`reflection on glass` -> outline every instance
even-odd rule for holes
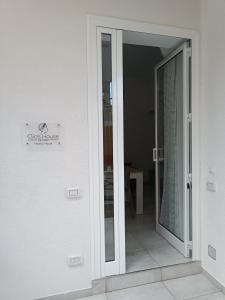
[[[183,145],[183,54],[180,53],[160,68],[158,72],[158,123],[158,148],[163,150],[163,160],[159,161],[159,176],[158,180],[159,186],[159,223],[183,242],[184,238],[184,168]]]
[[[103,140],[104,162],[104,203],[105,225],[105,256],[106,262],[113,261],[115,260],[114,231],[114,203],[113,180],[113,118],[112,113],[113,115],[112,81],[112,64],[111,41],[111,34],[102,34],[102,96],[103,118]]]

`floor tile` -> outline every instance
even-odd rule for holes
[[[135,233],[135,238],[141,243],[143,247],[147,248],[152,247],[157,247],[158,243],[159,244],[166,240],[155,231],[156,230],[147,229],[143,229],[136,232]]]
[[[174,300],[174,299],[169,292],[162,283],[152,283],[154,284],[150,284],[142,286],[131,288],[113,292],[107,294],[107,299],[110,300],[162,300]]]
[[[153,223],[148,215],[149,219],[138,216],[139,217],[134,217],[139,219],[129,219],[127,220],[126,218],[126,230],[129,232],[133,233],[133,232],[142,230],[147,229],[154,229],[155,225],[155,222]]]
[[[165,286],[168,288],[171,293],[177,300],[181,300],[193,298],[218,292],[218,290],[204,275],[200,274],[196,275],[181,278],[167,281],[164,282]]]
[[[126,213],[126,246],[127,272],[142,270],[151,268],[168,266],[175,265],[188,262],[192,260],[186,258],[177,250],[173,247],[160,235],[156,232],[155,227],[155,216],[154,195],[153,190],[148,186],[144,186],[144,215],[136,215],[132,218],[128,210]],[[146,255],[146,250],[150,256],[151,260],[150,262]],[[134,255],[133,253],[137,251],[138,249],[140,252]],[[146,266],[144,269],[143,262],[144,262]]]
[[[131,233],[129,232],[126,233],[126,249],[127,257],[128,264],[130,269],[135,270],[143,270],[141,259],[143,262],[146,258],[146,254],[145,249],[149,253],[150,257],[155,261],[156,265],[154,263],[152,266],[153,268],[157,266],[158,267],[173,265],[188,262],[192,260],[185,257],[177,250],[172,246],[161,236],[153,230],[147,229],[146,228],[141,230],[137,230]],[[139,254],[130,258],[130,254],[132,256],[133,252],[138,250],[143,250]],[[138,265],[140,265],[140,269],[136,269]],[[141,253],[143,254],[143,258],[141,258]],[[137,261],[134,260],[136,256]],[[149,266],[145,268],[146,270]],[[133,262],[133,266],[131,265]]]
[[[161,273],[160,269],[156,268],[154,268],[154,269],[142,271],[143,272],[137,272],[127,273],[123,275],[109,277],[106,282],[106,290],[109,292],[122,289],[129,288],[140,285],[144,285],[156,282],[159,282],[161,279]]]
[[[194,261],[196,262],[192,262],[174,265],[169,266],[162,268],[162,279],[163,281],[172,279],[179,278],[192,275],[199,274],[202,272],[201,264],[202,263]]]
[[[88,297],[77,299],[78,300],[107,300],[106,294],[102,294],[100,295],[95,295]]]
[[[92,282],[92,290],[94,295],[97,294],[95,295],[99,294],[102,294],[106,292],[106,279],[104,278],[100,279],[94,280]]]
[[[143,248],[139,241],[133,237],[134,236],[130,233],[126,233],[126,252],[132,251],[131,252],[138,250],[143,250]]]
[[[196,298],[192,298],[192,300],[225,300],[225,295],[222,293],[215,293],[217,294],[212,294],[205,296],[198,297]]]
[[[146,250],[137,250],[139,251],[135,251],[127,253],[126,260],[126,271],[128,272],[132,272],[140,270],[144,270],[154,268],[159,266],[156,262],[150,255]]]
[[[189,258],[185,258],[182,254],[166,241],[165,240],[163,241],[157,243],[159,244],[152,246],[149,247],[149,252],[150,254],[157,263],[161,266],[166,266],[171,265],[188,262],[192,260]]]

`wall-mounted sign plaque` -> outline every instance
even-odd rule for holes
[[[58,123],[53,123],[41,122],[39,123],[26,123],[25,126],[25,139],[26,145],[31,146],[39,147],[44,146],[48,147],[55,146],[60,146],[61,144],[60,137],[61,139],[60,131],[61,133],[61,125]]]

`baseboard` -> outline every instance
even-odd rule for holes
[[[155,282],[183,277],[191,275],[198,274],[202,272],[201,263],[199,262],[188,262],[180,264],[157,268],[149,270],[130,273],[125,274],[106,278],[106,292],[132,287],[140,285],[143,285]]]
[[[204,269],[202,269],[202,273],[216,286],[219,290],[225,294],[225,287],[218,281],[212,276]]]
[[[157,282],[172,279],[198,274],[202,272],[201,263],[199,262],[189,262],[185,263],[163,267],[142,271],[141,271],[114,276],[112,276],[92,281],[92,288],[87,289],[49,296],[36,299],[37,300],[74,300],[80,298],[86,297],[97,294],[101,294],[113,291],[127,288]]]
[[[87,289],[86,289],[75,291],[73,291],[65,293],[52,295],[44,297],[34,299],[37,300],[74,300],[80,298],[88,297],[93,295],[93,289],[91,288]]]

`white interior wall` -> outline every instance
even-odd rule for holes
[[[0,0],[0,35],[1,39],[0,56],[0,134],[1,138],[0,157],[0,235],[1,239],[0,256],[0,299],[9,300],[28,300],[48,295],[91,287],[89,190],[88,159],[87,81],[86,42],[86,14],[95,14],[195,29],[199,29],[199,1],[193,0],[113,0],[47,0],[43,1],[27,0]],[[23,123],[37,121],[60,122],[65,130],[65,141],[61,151],[28,151],[22,140],[24,130]],[[82,200],[70,201],[64,197],[65,187],[79,185],[83,194]],[[66,263],[67,255],[83,255],[85,264],[77,268],[69,268]]]
[[[224,32],[225,24],[224,20],[225,4],[224,0],[202,0],[202,40],[201,42],[202,84],[201,135],[203,137],[201,153],[202,157],[202,218],[203,222],[202,229],[202,247],[203,267],[213,276],[225,286],[225,229],[225,183],[225,138],[224,134],[225,130],[225,62],[224,54],[225,52],[225,39]],[[206,191],[206,185],[207,179],[214,176],[208,174],[208,168],[212,169],[218,188],[216,193]],[[217,252],[217,257],[216,261],[212,260],[208,255],[208,246],[209,244],[216,248]]]

